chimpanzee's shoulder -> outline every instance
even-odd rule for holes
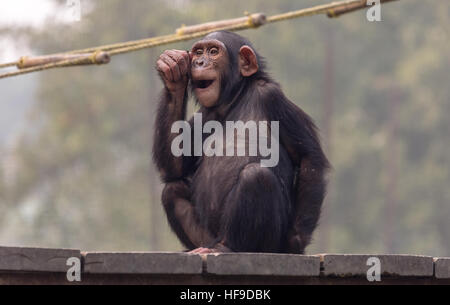
[[[283,92],[279,83],[271,79],[260,79],[256,81],[256,89],[259,95],[259,99],[264,105],[269,106],[273,106],[277,105],[277,107],[284,107],[286,103],[290,103],[288,99]]]
[[[268,98],[270,99],[276,97],[281,98],[279,97],[284,97],[284,95],[281,89],[281,86],[276,82],[270,79],[260,79],[256,81],[256,89],[262,98]]]

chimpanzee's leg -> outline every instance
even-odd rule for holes
[[[271,252],[276,253],[283,252],[287,242],[287,235],[289,220],[290,203],[283,192],[280,180],[277,177],[270,169],[261,167],[259,163],[253,163],[246,166],[241,172],[236,185],[235,185],[225,203],[225,211],[223,217],[223,225],[220,236],[224,245],[234,251],[239,252]]]
[[[163,205],[170,225],[173,230],[184,246],[191,250],[209,244],[213,243],[214,239],[209,232],[201,227],[194,213],[194,208],[190,201],[190,190],[188,185],[183,181],[172,182],[167,183],[163,191],[162,198]]]

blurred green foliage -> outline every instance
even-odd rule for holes
[[[324,218],[309,252],[381,252],[450,255],[450,119],[450,97],[449,74],[450,69],[449,2],[412,0],[382,6],[382,22],[369,23],[362,11],[331,20],[321,16],[297,19],[242,32],[267,59],[271,73],[282,85],[286,95],[312,116],[320,127],[331,126],[324,134],[324,142],[333,165],[329,194],[324,210]],[[0,173],[0,244],[80,248],[84,250],[180,250],[181,246],[169,229],[160,202],[161,184],[151,159],[151,148],[157,99],[162,86],[153,67],[164,47],[114,57],[110,65],[99,67],[80,67],[40,73],[38,88],[38,102],[34,105],[23,133],[18,137],[9,161],[14,163],[14,174]],[[41,31],[26,29],[21,32],[30,42],[36,53],[42,54],[172,33],[182,24],[192,24],[241,16],[244,11],[275,14],[315,5],[318,1],[259,1],[153,0],[149,1],[87,0],[81,3],[91,8],[80,22],[66,25],[51,22]],[[169,48],[189,49],[192,42],[173,44]],[[14,107],[14,101],[2,98],[1,102]],[[10,80],[19,88],[21,79]],[[332,99],[326,99],[326,92],[331,93]]]

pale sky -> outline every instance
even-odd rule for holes
[[[39,27],[43,26],[46,19],[49,18],[55,21],[67,22],[70,17],[71,10],[69,6],[65,9],[58,8],[53,1],[49,0],[0,0],[0,27],[19,26],[28,26]],[[0,62],[15,61],[18,54],[22,55],[26,54],[30,51],[26,46],[14,44],[10,39],[0,39]],[[69,0],[65,3],[73,2],[73,0]]]
[[[0,0],[0,26],[8,25],[25,25],[40,26],[47,17],[56,17],[56,7],[52,1],[48,0]]]
[[[18,131],[26,124],[26,115],[34,101],[35,82],[38,75],[33,74],[20,78],[13,78],[6,80],[0,82],[1,101],[0,106],[0,148],[6,143],[14,143]],[[59,22],[68,22],[70,17],[71,10],[70,6],[59,8],[50,0],[0,0],[0,27],[29,26],[38,27],[42,27],[47,18]],[[32,52],[27,45],[19,44],[12,38],[0,38],[0,63],[15,61],[22,55],[30,55]],[[18,86],[10,86],[15,82],[21,82],[26,90],[17,91]],[[0,73],[4,72],[9,69],[0,69]]]

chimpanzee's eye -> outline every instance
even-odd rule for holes
[[[195,54],[200,56],[201,55],[203,54],[203,50],[201,49],[197,49],[196,51],[195,49]]]
[[[218,48],[214,47],[210,49],[210,54],[213,55],[217,55],[219,52]]]

